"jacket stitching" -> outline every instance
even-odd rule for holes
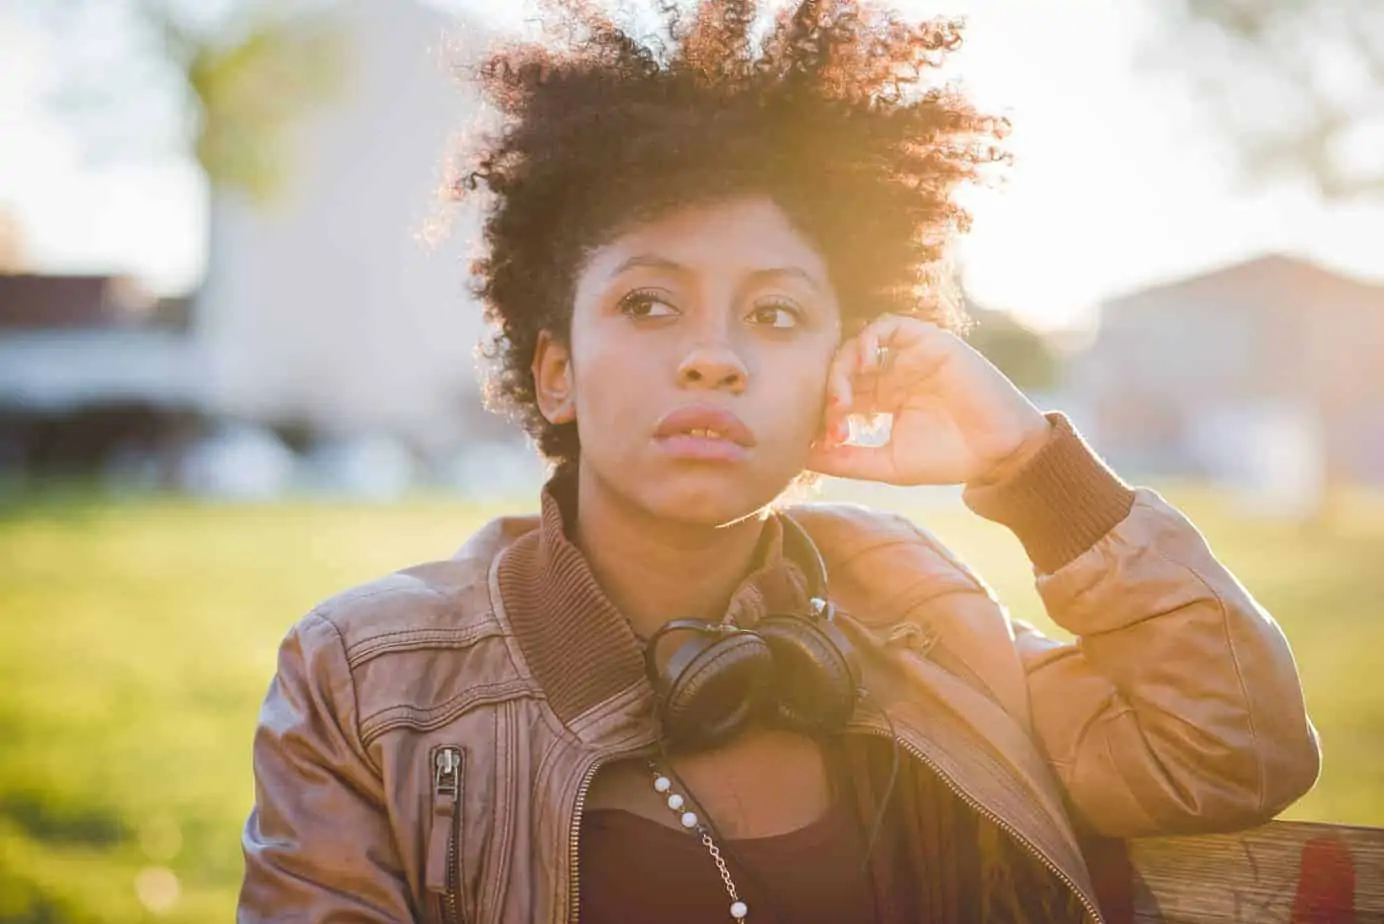
[[[1256,804],[1259,811],[1263,811],[1266,792],[1263,761],[1260,757],[1258,739],[1253,720],[1253,709],[1244,680],[1242,669],[1229,628],[1229,609],[1222,596],[1191,566],[1172,559],[1154,542],[1144,547],[1168,565],[1189,575],[1215,602],[1242,699],[1246,706],[1246,722],[1253,746],[1256,780]],[[1075,607],[1102,582],[1098,577],[1071,595],[1069,605]],[[1099,713],[1084,728],[1074,744],[1074,751],[1079,751],[1084,741],[1099,717]],[[1111,532],[1101,539],[1128,545],[1126,539]],[[1167,772],[1154,749],[1150,746],[1149,755],[1167,777]],[[1152,614],[1145,619],[1159,618],[1176,611]],[[1157,510],[1149,505],[1143,505],[1156,515]],[[1137,710],[1131,704],[1130,709],[1140,718]],[[1142,721],[1137,721],[1143,734]],[[1107,681],[1113,683],[1107,675]]]
[[[393,631],[358,642],[348,653],[348,660],[352,667],[357,667],[366,662],[387,653],[400,650],[414,650],[420,647],[466,648],[486,638],[502,635],[500,627],[492,623],[480,623],[458,627],[414,628]]]
[[[501,907],[505,899],[505,893],[509,878],[509,861],[511,857],[514,832],[513,807],[517,801],[517,792],[515,764],[518,744],[513,713],[514,706],[512,701],[508,701],[496,711],[496,742],[500,741],[499,732],[503,714],[503,726],[506,732],[503,749],[497,754],[496,769],[497,774],[502,774],[503,791],[499,791],[496,807],[495,824],[500,836],[496,838],[499,862],[492,864],[494,871],[487,890],[490,897],[489,907]]]
[[[398,594],[402,588],[393,585],[372,587],[368,584],[361,588],[345,591],[328,600],[315,609],[322,611],[329,609],[340,609],[346,605],[362,602],[383,596]],[[411,589],[415,592],[420,591],[434,597],[446,599],[442,593],[422,583],[415,578],[410,578],[419,585]],[[401,576],[404,572],[394,572],[380,580],[387,581],[391,578]],[[343,648],[345,643],[343,637]]]
[[[984,677],[982,673],[969,663],[956,648],[939,638],[926,652],[919,652],[920,656],[927,657],[952,676],[983,695],[1022,726],[1026,725],[1021,716],[1016,716],[1012,714],[997,691]],[[943,662],[953,662],[965,671],[964,675]]]
[[[987,596],[993,597],[988,587],[971,568],[967,565],[949,548],[944,545],[931,534],[910,521],[905,521],[917,537],[925,546],[937,554],[945,561],[975,589],[986,593]]]
[[[475,631],[483,624],[465,623],[460,625],[442,625],[430,626],[410,625],[399,628],[375,633],[357,640],[348,647],[352,653],[368,645],[385,642],[392,638],[430,632],[439,633],[464,634]],[[445,611],[445,615],[454,615],[466,618],[465,609],[448,599]]]
[[[411,725],[422,730],[429,730],[443,726],[477,705],[489,705],[512,701],[516,694],[542,695],[537,688],[521,679],[510,678],[485,684],[473,684],[442,703],[424,707],[402,704],[387,707],[373,714],[362,722],[363,733],[372,742],[386,732],[402,725]]]
[[[1080,756],[1084,742],[1098,724],[1108,719],[1116,719],[1132,713],[1138,721],[1138,712],[1112,683],[1108,692],[1105,701],[1089,715],[1076,731],[1071,748],[1070,760],[1064,760],[1063,763],[1074,768],[1080,765]],[[1073,647],[1068,656],[1085,659],[1084,654]],[[1048,750],[1045,745],[1042,749],[1046,754]],[[1110,681],[1101,674],[1102,680]],[[1140,732],[1143,738],[1143,730],[1141,725]]]
[[[1055,571],[1045,573],[1039,583],[1049,583],[1064,571],[1072,569],[1080,559],[1090,554],[1103,544],[1128,546],[1129,542],[1118,533],[1119,528],[1140,506],[1151,513],[1159,512],[1142,495],[1142,489],[1136,489],[1134,502],[1124,520],[1122,520],[1078,555]],[[1109,566],[1107,562],[1092,570],[1095,576],[1078,589],[1068,592],[1071,607],[1076,607],[1085,597],[1094,592],[1109,570]],[[1099,553],[1103,558],[1109,558],[1108,554],[1103,551]]]
[[[951,568],[948,574],[961,577],[966,584],[968,591],[978,591],[993,599],[993,595],[986,584],[963,562],[949,549],[929,533],[909,521],[905,521],[912,534],[911,538],[891,538],[865,545],[835,562],[835,567],[844,570],[861,558],[872,553],[899,546],[915,547],[919,544],[936,555]],[[920,577],[916,586],[939,579],[942,575]],[[955,588],[946,588],[933,596],[940,596],[962,590]],[[905,588],[896,595],[901,597],[909,588]]]
[[[1245,705],[1245,720],[1250,735],[1255,766],[1256,796],[1257,811],[1264,811],[1266,798],[1265,768],[1254,720],[1254,707],[1245,682],[1242,668],[1230,627],[1229,608],[1220,593],[1197,571],[1188,564],[1172,560],[1156,544],[1151,549],[1162,560],[1192,576],[1206,591],[1216,603],[1220,624],[1232,662],[1241,698]]]
[[[895,538],[867,545],[842,559],[836,567],[844,568],[868,553],[898,546],[915,546],[919,543],[942,559],[956,576],[960,576],[966,584],[965,588],[946,587],[920,601],[915,602],[917,606],[934,605],[941,599],[952,594],[980,593],[996,606],[998,618],[1007,623],[1008,618],[990,590],[967,565],[930,533],[905,518],[900,519],[912,534],[912,539]],[[886,630],[906,623],[915,626],[922,632],[927,644],[921,654],[927,654],[935,644],[949,651],[953,650],[938,638],[935,630],[907,614],[886,622],[867,622],[857,616],[857,622],[871,630]],[[980,683],[986,695],[997,704],[1001,703],[998,693],[967,663],[953,651],[953,654]],[[906,596],[912,589],[929,583],[929,577],[923,575],[913,584],[898,591],[896,598]]]
[[[904,538],[888,538],[872,543],[868,543],[848,554],[841,557],[836,563],[836,567],[846,568],[860,558],[873,552],[880,550],[902,545],[906,546],[914,544],[912,540]]]
[[[1134,787],[1126,785],[1125,790],[1143,815],[1146,820],[1146,827],[1150,830],[1162,830],[1171,833],[1155,811],[1151,810],[1142,797],[1140,792]],[[1111,742],[1108,736],[1104,742],[1105,758],[1109,765],[1118,769],[1119,765],[1111,748]],[[1149,757],[1164,775],[1167,776],[1167,770],[1163,763],[1150,748]],[[1182,791],[1174,783],[1174,788],[1178,790],[1178,795],[1185,798],[1186,793]],[[1125,778],[1120,774],[1121,780]]]
[[[346,678],[350,686],[354,719],[352,732],[359,745],[359,755],[379,779],[383,780],[383,770],[376,763],[370,754],[361,731],[360,701],[354,671],[350,668],[346,653],[346,643],[339,626],[320,609],[315,609],[308,615],[318,618],[329,627],[340,647],[342,661],[346,668]]]

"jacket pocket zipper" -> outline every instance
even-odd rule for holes
[[[459,748],[449,746],[436,749],[433,758],[433,809],[427,861],[426,887],[430,894],[436,895],[443,924],[462,924],[459,889],[459,842],[461,818],[460,807],[462,752]]]

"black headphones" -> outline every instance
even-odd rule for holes
[[[667,745],[677,749],[707,748],[731,738],[756,716],[817,736],[843,729],[855,711],[861,679],[855,649],[835,622],[835,609],[827,599],[826,568],[818,549],[800,525],[783,514],[784,553],[805,568],[809,581],[811,614],[767,613],[752,629],[687,619],[670,620],[650,638],[645,649],[646,669],[657,696],[656,710]],[[661,667],[654,655],[663,635],[678,631],[692,633]]]

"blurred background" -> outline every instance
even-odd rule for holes
[[[543,469],[514,430],[481,410],[474,347],[484,328],[466,284],[477,216],[437,210],[449,141],[481,116],[453,66],[506,35],[532,31],[532,9],[514,0],[0,0],[0,923],[230,919],[241,870],[238,833],[252,800],[249,741],[282,633],[320,598],[398,567],[447,556],[489,515],[533,507]],[[1282,623],[1294,645],[1327,754],[1321,782],[1288,817],[1384,826],[1384,386],[1384,5],[1375,0],[963,0],[896,3],[910,14],[967,16],[969,42],[948,71],[987,109],[1013,118],[1015,163],[998,185],[968,194],[976,225],[957,253],[962,285],[978,323],[971,340],[1043,406],[1063,409],[1127,479],[1156,487],[1190,514],[1220,556]],[[1046,625],[1021,548],[1007,533],[966,513],[955,492],[827,483],[822,494],[893,506],[934,530],[989,579],[1017,615]]]

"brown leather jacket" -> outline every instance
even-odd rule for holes
[[[1193,526],[1150,491],[1130,493],[1117,524],[1051,573],[1038,572],[1038,589],[1050,615],[1079,640],[1060,644],[1009,618],[984,585],[927,533],[903,518],[847,506],[809,505],[790,511],[820,546],[849,632],[865,651],[865,685],[892,716],[904,749],[1067,884],[1097,921],[1097,901],[1076,837],[1077,828],[1115,837],[1231,829],[1266,821],[1313,785],[1320,757],[1288,645],[1278,627],[1215,558]],[[587,785],[602,762],[649,749],[651,689],[641,676],[613,692],[567,680],[607,670],[581,641],[548,646],[544,658],[531,658],[533,624],[515,629],[498,582],[498,564],[536,530],[537,517],[512,517],[490,522],[451,560],[411,568],[336,596],[303,618],[285,639],[255,741],[256,804],[244,834],[246,868],[239,921],[360,921],[575,922],[578,821]],[[888,735],[875,709],[862,709],[850,731]],[[1057,490],[1044,513],[1030,509],[1016,517],[1062,517]],[[626,641],[612,636],[612,659],[627,657]]]

